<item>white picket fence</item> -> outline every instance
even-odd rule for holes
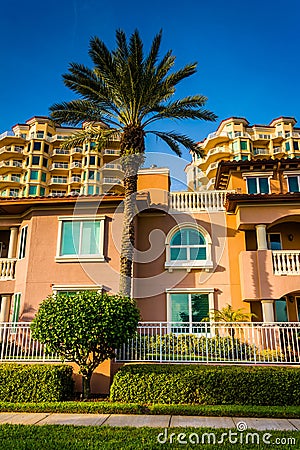
[[[240,323],[209,323],[205,322],[195,323],[155,322],[140,322],[136,336],[123,345],[116,353],[116,362],[159,362],[181,363],[272,364],[289,364],[300,365],[300,323],[252,323],[248,322]],[[0,323],[0,362],[59,362],[58,356],[54,354],[47,354],[44,346],[32,338],[29,322],[19,322],[17,323]]]

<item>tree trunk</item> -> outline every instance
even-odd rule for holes
[[[123,224],[121,248],[120,263],[120,282],[119,287],[120,293],[127,296],[131,296],[132,274],[134,250],[135,236],[134,218],[135,212],[135,206],[137,186],[137,173],[136,175],[125,177],[124,182],[125,191]]]
[[[82,375],[82,383],[83,399],[89,399],[91,396],[91,387],[90,385],[91,381],[92,373],[89,372],[84,375]]]
[[[131,296],[133,262],[134,256],[135,230],[134,223],[136,199],[138,172],[144,161],[144,152],[145,148],[144,141],[144,131],[140,128],[136,126],[128,126],[123,132],[120,145],[121,151],[121,162],[124,173],[124,191],[125,191],[123,224],[120,260],[120,278],[119,289],[120,293],[127,296]]]

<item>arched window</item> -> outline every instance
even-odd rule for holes
[[[191,270],[191,268],[203,268],[208,269],[212,267],[211,254],[211,239],[207,231],[202,227],[189,224],[178,226],[172,230],[170,232],[167,237],[166,242],[167,251],[165,267],[170,270],[175,269],[186,268],[187,270]]]
[[[183,261],[200,260],[206,260],[206,244],[205,239],[201,233],[198,230],[190,228],[184,228],[177,231],[172,238],[170,242],[170,260],[179,260]]]

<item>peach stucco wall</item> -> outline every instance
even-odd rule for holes
[[[282,276],[278,275],[274,275],[273,271],[272,256],[272,252],[269,250],[260,250],[256,251],[245,251],[240,253],[241,281],[242,298],[246,300],[271,299],[275,300],[295,291],[299,291],[300,286],[299,281],[299,276],[295,275],[288,275]]]
[[[59,262],[55,260],[57,249],[59,216],[69,216],[73,214],[73,209],[66,209],[53,211],[34,211],[28,219],[23,221],[21,225],[28,224],[28,232],[25,258],[16,262],[16,278],[14,292],[21,292],[21,320],[30,320],[37,310],[39,303],[52,292],[53,286],[58,285],[81,286],[103,285],[104,289],[113,293],[118,292],[119,273],[119,259],[120,231],[118,223],[122,223],[121,212],[114,212],[108,209],[102,209],[97,212],[101,215],[105,215],[105,254],[107,258],[105,262]],[[0,289],[2,289],[2,283],[0,283]],[[83,210],[82,215],[87,213]]]
[[[192,215],[175,213],[171,214],[160,212],[152,214],[141,214],[138,218],[138,230],[136,241],[138,252],[135,258],[137,262],[134,267],[134,295],[138,302],[143,320],[150,320],[154,321],[167,320],[167,289],[197,288],[202,289],[215,289],[214,297],[215,301],[214,308],[219,309],[233,301],[231,294],[228,248],[228,243],[226,225],[226,217],[224,213],[196,213]],[[165,269],[166,255],[165,245],[167,234],[179,223],[195,223],[208,231],[212,240],[212,259],[214,267],[207,272],[202,269],[193,269],[189,272],[185,269],[175,269],[171,272]]]

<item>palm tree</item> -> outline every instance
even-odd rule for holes
[[[211,319],[215,322],[226,322],[231,324],[228,329],[229,334],[233,339],[235,336],[235,326],[239,327],[239,322],[247,322],[254,318],[258,317],[254,313],[250,313],[246,312],[241,308],[234,310],[231,305],[228,304],[220,310],[213,310],[210,315],[211,315]]]
[[[77,125],[85,121],[92,125],[88,129],[88,138],[99,141],[99,147],[115,133],[120,133],[120,157],[124,175],[125,198],[124,203],[124,223],[122,235],[120,266],[120,292],[126,295],[131,295],[131,284],[134,241],[134,214],[135,194],[137,190],[137,173],[144,160],[146,133],[152,133],[165,142],[177,155],[181,156],[180,145],[199,153],[199,149],[194,141],[186,135],[172,131],[158,131],[147,128],[153,123],[165,119],[197,119],[214,121],[217,116],[204,108],[206,97],[199,95],[189,96],[176,100],[174,98],[177,84],[196,72],[197,63],[189,64],[179,70],[171,72],[176,60],[170,50],[159,60],[159,53],[162,35],[161,30],[154,38],[148,55],[144,56],[143,43],[137,30],[128,39],[122,30],[117,30],[116,35],[116,48],[111,52],[97,36],[90,40],[89,54],[95,66],[91,69],[81,64],[75,63],[70,64],[68,73],[63,75],[65,85],[77,94],[80,98],[54,105],[50,108],[52,119],[59,124]],[[105,124],[111,128],[92,126],[100,122]],[[75,136],[76,141],[87,137],[83,135]]]

